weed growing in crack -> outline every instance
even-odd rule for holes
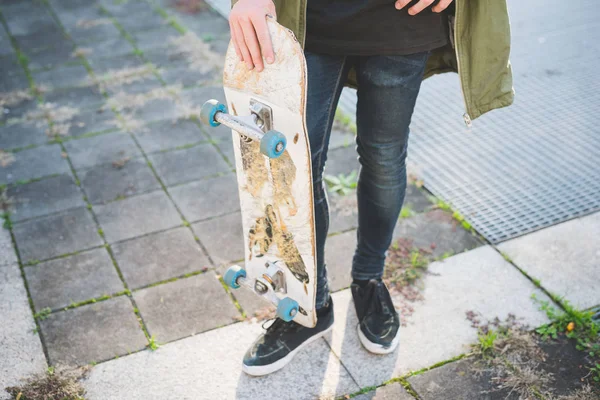
[[[352,171],[349,175],[341,174],[336,176],[330,175],[325,175],[323,178],[327,184],[331,192],[337,193],[344,196],[352,192],[357,186],[357,171]]]
[[[57,370],[53,367],[49,367],[45,373],[31,377],[21,386],[6,387],[6,391],[10,394],[12,399],[19,400],[50,399],[73,400],[83,400],[85,391],[79,381],[86,376],[89,369],[85,367],[77,369],[65,370]]]
[[[157,341],[156,343],[155,336],[153,335],[148,339],[149,343],[147,346],[147,347],[153,351],[157,350],[160,346]]]
[[[46,307],[34,315],[34,319],[35,318],[39,320],[45,320],[51,313],[51,309],[48,307]]]
[[[37,109],[28,112],[24,117],[26,121],[33,123],[38,127],[49,126],[46,131],[47,136],[51,138],[55,138],[68,135],[70,130],[72,119],[78,115],[80,111],[79,109],[68,106],[58,106],[54,103],[42,103],[38,105]]]

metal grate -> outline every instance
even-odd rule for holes
[[[411,127],[409,161],[413,170],[424,179],[426,188],[458,210],[476,230],[493,243],[505,240],[600,209],[600,83],[596,67],[600,59],[600,10],[589,0],[583,1],[591,7],[580,7],[565,15],[562,0],[534,0],[527,2],[509,1],[513,41],[511,57],[517,94],[515,104],[509,108],[495,111],[476,120],[472,129],[468,131],[462,120],[463,106],[457,75],[449,74],[429,78],[423,85]],[[356,93],[351,90],[344,90],[339,107],[350,115],[355,115]],[[226,13],[225,1],[210,0],[211,4],[222,3],[221,12]]]

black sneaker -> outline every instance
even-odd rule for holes
[[[363,286],[356,283],[351,284],[351,290],[359,323],[357,328],[359,338],[363,346],[369,351],[376,354],[386,354],[392,352],[397,346],[399,342],[399,333],[400,321],[399,316],[395,309],[390,295],[384,283],[376,279],[372,279]]]
[[[317,311],[317,325],[313,328],[305,327],[292,321],[286,322],[277,318],[258,338],[245,354],[243,361],[243,372],[253,376],[267,375],[280,369],[290,362],[295,355],[303,348],[310,343],[323,336],[332,329],[334,320],[333,303],[330,297],[327,305]]]

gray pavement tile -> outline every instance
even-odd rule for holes
[[[154,29],[162,25],[167,25],[168,21],[153,10],[149,9],[140,12],[136,11],[135,14],[136,18],[131,18],[131,14],[119,14],[116,18],[120,25],[128,32],[133,32]]]
[[[210,262],[195,241],[191,232],[185,227],[174,229],[145,236],[116,244],[112,246],[114,256],[123,274],[125,280],[131,289],[135,289],[155,283],[198,271],[210,266]]]
[[[137,110],[134,115],[136,119],[148,122],[158,121],[163,120],[176,121],[181,114],[181,109],[173,99],[155,99],[149,101]]]
[[[330,151],[331,150],[339,148],[355,148],[355,137],[354,133],[347,131],[336,129],[334,125],[330,136],[329,147]]]
[[[77,59],[72,57],[74,46],[70,43],[64,43],[66,44],[46,48],[26,53],[28,60],[28,66],[30,70],[36,70],[60,67],[68,63],[78,63]]]
[[[207,398],[223,400],[245,400],[265,398],[265,388],[269,388],[269,393],[275,393],[278,400],[292,400],[326,399],[360,390],[351,377],[322,340],[317,340],[298,353],[287,367],[273,374],[262,377],[250,377],[241,372],[241,360],[247,349],[261,332],[260,324],[250,323],[239,323],[211,331],[165,345],[155,352],[143,352],[96,366],[84,383],[87,399],[96,400],[127,398],[133,400],[156,398]]]
[[[66,173],[70,173],[70,168],[66,159],[62,157],[62,152],[59,145],[55,144],[54,145],[40,146],[35,148],[23,150],[13,154],[14,160],[11,164],[4,167],[0,170],[0,184],[5,183],[14,183],[20,181],[33,179],[55,174]]]
[[[36,99],[32,97],[32,98],[28,100],[24,100],[19,102],[15,104],[5,104],[0,107],[0,122],[14,124],[26,114],[30,111],[37,109],[38,103]]]
[[[16,124],[6,125],[0,126],[0,148],[7,150],[35,145],[42,144],[49,140],[46,131],[47,127],[39,127],[34,124],[28,123],[18,123]]]
[[[103,241],[99,235],[95,224],[87,208],[78,208],[69,211],[13,225],[13,233],[23,263],[38,260],[42,260],[102,245]]]
[[[116,17],[127,17],[133,15],[143,18],[149,15],[154,13],[152,6],[144,1],[135,0],[131,0],[126,2],[115,2],[111,0],[101,0],[101,6],[105,9],[111,14]]]
[[[66,366],[84,365],[89,363],[102,361],[143,349],[148,344],[145,336],[139,325],[130,300],[125,295],[111,299],[52,314],[40,322],[41,327],[50,360],[53,365],[59,364]]]
[[[324,170],[324,175],[331,175],[336,176],[340,174],[348,175],[354,171],[358,172],[360,165],[358,161],[358,155],[353,145],[348,147],[342,147],[328,151],[326,164]]]
[[[147,48],[143,50],[144,54],[144,57],[148,60],[158,68],[167,68],[172,65],[175,66],[187,61],[186,60],[186,55],[177,52],[169,45],[167,49],[159,47]],[[166,43],[169,44],[168,40]]]
[[[325,250],[325,260],[327,267],[330,291],[337,291],[343,288],[349,287],[352,281],[351,273],[352,267],[352,262],[357,242],[356,231],[352,230],[344,233],[328,237],[326,241]]]
[[[587,308],[600,304],[600,255],[597,239],[600,235],[600,213],[596,213],[559,224],[499,244],[498,249],[509,256],[513,262],[530,276],[541,281],[541,285],[547,290],[559,296],[563,296],[575,306],[579,308]]]
[[[508,389],[498,389],[491,379],[493,376],[490,369],[475,371],[476,367],[473,364],[473,360],[469,359],[464,359],[459,361],[450,363],[413,377],[408,379],[410,384],[423,400],[462,399],[499,400],[501,399],[516,400],[520,398],[517,392],[512,392]]]
[[[427,192],[419,188],[413,184],[408,184],[407,187],[403,207],[407,207],[411,211],[416,213],[420,213],[429,210],[434,204],[429,198]]]
[[[17,263],[0,267],[0,313],[2,320],[8,322],[0,324],[0,377],[0,388],[22,384],[21,379],[36,374],[40,374],[46,371],[47,365],[39,335],[32,333],[36,327],[29,304],[27,294]],[[3,389],[4,394],[0,394],[0,399],[10,399]]]
[[[125,159],[130,158],[135,158],[141,156],[139,149],[129,134],[120,132],[114,132],[105,134],[69,141],[64,144],[70,159],[75,169],[81,169],[101,164],[110,164],[114,162],[121,162]]]
[[[229,136],[224,136],[221,140],[217,142],[217,146],[221,152],[221,153],[226,159],[231,168],[235,169],[235,158],[233,145],[232,140]]]
[[[98,16],[94,18],[85,18],[82,14],[80,18],[73,19],[71,24],[64,27],[74,41],[82,48],[86,48],[93,43],[121,37],[121,33],[111,20],[103,16]],[[93,12],[90,10],[90,17]]]
[[[412,240],[414,246],[431,252],[434,259],[448,253],[455,254],[483,245],[483,242],[470,232],[465,230],[452,216],[450,213],[439,209],[436,209],[428,212],[407,218],[400,219],[396,227],[394,234],[394,239],[403,238]]]
[[[394,382],[378,388],[376,390],[353,397],[353,399],[358,400],[414,400],[414,397],[407,392],[404,388],[400,382]],[[456,397],[451,399],[457,400],[461,397]],[[464,397],[465,400],[471,398]],[[447,400],[451,397],[446,397]]]
[[[489,246],[484,246],[431,264],[422,284],[422,300],[409,303],[413,310],[412,315],[401,316],[406,325],[400,330],[400,345],[396,351],[383,357],[370,354],[362,348],[356,332],[357,320],[349,289],[333,294],[335,306],[335,321],[333,335],[326,340],[361,387],[376,385],[391,378],[438,363],[469,351],[469,345],[477,341],[477,332],[466,317],[467,310],[477,313],[485,319],[492,320],[497,317],[503,320],[513,313],[521,323],[532,328],[548,322],[547,317],[531,299],[532,293],[544,300],[549,299],[496,251]],[[394,300],[397,307],[408,301],[394,294]]]
[[[96,75],[102,75],[107,73],[112,70],[119,70],[127,68],[133,68],[142,66],[145,62],[138,55],[134,54],[132,49],[132,52],[128,54],[124,54],[113,56],[109,58],[91,58],[89,62],[92,69]]]
[[[163,66],[161,71],[161,75],[166,84],[172,85],[175,84],[179,84],[185,87],[201,85],[205,83],[213,81],[220,78],[222,75],[222,71],[215,69],[210,71],[204,72],[190,66],[185,62],[180,63],[173,63]]]
[[[52,23],[37,25],[26,35],[15,35],[13,36],[19,47],[25,51],[33,51],[60,45],[64,45],[69,43],[69,38],[65,36],[64,32],[53,21]]]
[[[0,57],[0,69],[3,73],[2,79],[0,79],[0,92],[9,92],[15,90],[24,90],[29,89],[30,85],[27,76],[25,72],[18,62],[15,56]]]
[[[112,164],[107,164],[96,166],[90,169],[83,171],[78,174],[88,199],[92,204],[103,203],[110,201],[161,188],[161,187],[144,158],[138,158],[126,162],[123,166]]]
[[[117,273],[110,257],[106,249],[100,248],[74,255],[45,262],[25,268],[25,272],[30,292],[36,311],[40,312],[44,308],[56,309],[69,306],[71,304],[76,303],[105,295],[111,295],[124,290],[124,286]]]
[[[150,334],[156,337],[157,342],[164,343],[232,323],[234,318],[240,316],[239,312],[213,272],[207,273],[186,278],[137,291],[133,293],[134,298]]]
[[[12,222],[17,222],[22,220],[41,216],[76,207],[85,205],[82,197],[82,193],[75,183],[72,177],[67,175],[59,175],[59,176],[48,178],[22,185],[10,186],[7,191],[8,198],[12,198],[11,217]]]
[[[176,122],[170,121],[163,121],[146,126],[146,129],[141,132],[136,132],[135,135],[143,150],[148,153],[190,145],[207,139],[202,133],[196,122],[188,120],[177,120]]]
[[[97,61],[104,59],[111,59],[114,63],[112,67],[108,68],[117,70],[123,68],[115,57],[121,55],[133,54],[134,48],[130,42],[123,36],[118,37],[110,37],[101,41],[93,42],[80,45],[80,47],[90,51],[85,57],[93,67]],[[107,65],[111,61],[106,61]]]
[[[233,295],[246,315],[246,318],[252,318],[256,317],[261,320],[265,319],[269,315],[275,315],[275,308],[273,304],[262,296],[260,296],[247,288],[243,287],[232,291]],[[218,270],[223,274],[230,265],[225,265]],[[270,311],[273,314],[269,314]]]
[[[157,191],[94,207],[98,220],[108,242],[114,242],[178,226],[182,224],[181,218],[167,196],[161,189]]]
[[[113,122],[116,120],[116,115],[111,111],[102,107],[98,108],[94,108],[80,111],[77,115],[72,118],[69,133],[70,136],[78,136],[89,133],[95,133],[115,129],[116,127]]]
[[[214,37],[229,35],[229,26],[226,19],[215,11],[209,8],[208,8],[197,14],[191,14],[179,13],[177,16],[178,20],[188,29],[192,31],[202,38],[207,35]]]
[[[206,249],[214,264],[218,266],[227,265],[231,262],[244,259],[244,240],[241,213],[234,213],[228,215],[193,224],[192,228]]]
[[[190,104],[203,105],[208,99],[215,99],[224,104],[226,104],[224,93],[222,86],[204,86],[202,87],[197,87],[183,90],[180,96],[182,99]],[[206,130],[212,137],[217,133],[222,133],[227,131],[224,129],[210,129],[206,126]],[[237,111],[241,114],[240,110]],[[226,136],[230,138],[230,135]]]
[[[55,89],[77,87],[84,86],[87,84],[89,76],[86,68],[82,65],[73,65],[69,66],[61,66],[55,69],[47,70],[35,71],[31,73],[33,79],[37,85],[43,85]]]
[[[10,231],[4,227],[0,229],[0,267],[17,263],[17,259],[12,240]],[[3,219],[0,219],[0,223],[1,221],[3,224]]]
[[[72,107],[80,110],[87,108],[96,107],[102,104],[105,100],[102,94],[94,87],[81,87],[77,88],[72,88],[60,90],[54,90],[43,95],[46,102],[53,103],[60,107],[65,106]]]
[[[0,57],[7,56],[14,56],[14,49],[11,42],[9,37],[5,31],[6,30],[0,30]]]
[[[23,36],[35,31],[36,27],[41,26],[55,26],[54,21],[43,5],[39,4],[34,4],[30,2],[22,2],[15,4],[2,4],[2,13],[8,27],[12,35]]]
[[[145,94],[156,88],[164,86],[154,75],[143,75],[143,80],[139,80],[134,82],[111,86],[107,88],[107,93],[110,95],[115,95],[123,92],[127,94]]]
[[[342,195],[335,193],[328,192],[329,210],[329,233],[336,233],[346,231],[350,229],[355,229],[358,225],[358,209],[356,191],[352,191],[346,195]]]
[[[188,222],[193,222],[230,213],[240,209],[237,179],[234,173],[217,178],[194,182],[175,187],[169,189],[170,194]]]
[[[224,160],[212,144],[201,144],[190,148],[156,153],[149,155],[149,159],[166,186],[170,186],[230,171],[230,167]]]
[[[131,35],[136,43],[137,48],[143,51],[154,49],[162,49],[161,52],[166,53],[170,50],[163,50],[166,48],[172,47],[171,39],[180,36],[180,33],[170,25],[161,24],[152,29],[139,32],[133,32]]]

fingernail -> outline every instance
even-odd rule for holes
[[[273,61],[274,61],[272,57],[267,57],[267,59],[266,59],[269,64],[273,63]]]
[[[252,70],[253,68],[253,66],[249,64],[247,64],[247,66],[248,70]]]

